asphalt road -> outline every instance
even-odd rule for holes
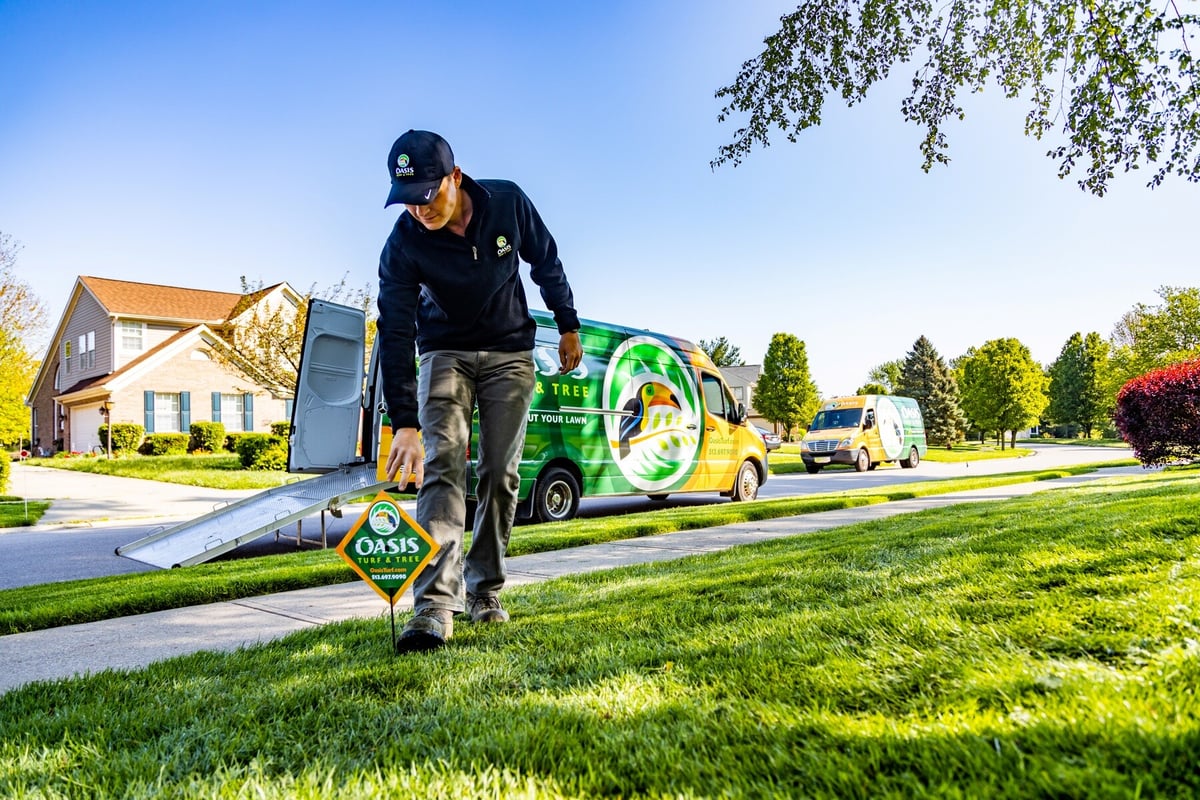
[[[52,528],[0,529],[0,589],[70,580],[156,570],[158,568],[116,555],[114,550],[170,524],[171,520],[158,519],[145,522],[116,521],[102,524]],[[871,472],[857,473],[852,470],[827,470],[815,475],[801,473],[772,476],[762,488],[759,496],[766,499],[885,486],[955,477],[1022,471],[1038,471],[1064,466],[1128,459],[1131,453],[1124,449],[1034,444],[1035,455],[1019,459],[996,459],[954,464],[923,461],[915,470],[884,465]],[[640,512],[653,508],[700,506],[731,502],[714,494],[674,495],[657,503],[644,497],[589,499],[581,503],[581,518]],[[294,551],[298,548],[294,524],[276,535],[270,533],[221,557],[217,561]],[[326,534],[329,547],[334,547],[355,523],[362,506],[348,506],[340,519],[326,514]],[[315,515],[302,523],[305,541],[311,543],[320,536],[320,515]],[[190,518],[192,505],[179,507],[189,511],[182,518]],[[153,482],[134,481],[140,485]],[[131,480],[107,478],[111,481]]]

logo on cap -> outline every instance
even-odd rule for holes
[[[409,166],[410,160],[408,154],[400,154],[397,159],[397,167],[395,171],[396,178],[403,177],[408,177],[412,176],[416,173],[413,168]]]

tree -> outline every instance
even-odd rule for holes
[[[0,231],[0,377],[0,445],[7,447],[27,442],[30,432],[30,417],[24,402],[40,364],[32,351],[30,340],[39,333],[45,322],[45,309],[28,284],[16,276],[17,257],[21,246],[8,235]]]
[[[897,394],[914,398],[921,409],[925,424],[927,441],[936,446],[949,448],[962,438],[966,425],[960,402],[958,386],[953,373],[928,339],[922,335],[915,342],[912,350],[907,353],[896,388]]]
[[[1011,431],[1011,444],[1015,447],[1016,430],[1036,422],[1047,403],[1046,390],[1047,378],[1026,347],[1016,339],[1002,338],[987,342],[977,351],[972,349],[960,359],[958,380],[962,393],[962,405],[965,412],[982,430],[995,432],[1003,450],[1003,432]]]
[[[1200,457],[1200,359],[1178,363],[1138,376],[1124,386],[1117,397],[1114,422],[1122,436],[1132,447],[1136,456],[1147,466],[1160,465],[1179,459],[1191,460]]]
[[[868,374],[868,383],[880,385],[884,387],[886,391],[882,392],[868,392],[879,394],[896,394],[896,387],[900,381],[904,363],[902,359],[895,359],[873,367]]]
[[[1078,425],[1087,439],[1091,437],[1093,429],[1108,419],[1113,406],[1114,396],[1106,390],[1108,367],[1108,344],[1094,331],[1084,337],[1077,331],[1065,343],[1058,357],[1048,370],[1049,381],[1047,414],[1053,422],[1059,425]]]
[[[820,401],[817,388],[810,375],[805,343],[793,335],[784,333],[776,333],[772,338],[763,362],[763,369],[754,392],[752,405],[768,421],[782,425],[785,434],[790,435],[794,426],[807,424],[815,414]]]
[[[1163,302],[1154,306],[1138,303],[1116,325],[1111,337],[1114,374],[1112,390],[1114,394],[1126,381],[1154,369],[1194,358],[1200,357],[1200,288],[1162,286],[1156,291]]]
[[[216,352],[215,356],[221,363],[248,371],[255,380],[281,394],[290,395],[295,388],[302,352],[309,300],[315,297],[360,308],[368,315],[366,335],[366,357],[369,357],[375,330],[375,321],[371,312],[374,296],[369,285],[359,289],[350,288],[344,275],[339,283],[320,291],[313,285],[297,306],[286,302],[273,305],[261,304],[253,306],[227,339],[232,355]],[[254,296],[264,289],[261,281],[252,282],[241,276],[241,290],[249,303],[258,300]]]
[[[714,340],[699,340],[699,346],[710,358],[716,367],[737,366],[743,366],[745,363],[741,356],[739,348],[731,344],[726,338],[722,336]]]
[[[879,383],[868,383],[859,387],[856,391],[856,395],[886,395],[890,393],[887,387]]]
[[[804,129],[819,124],[825,98],[837,92],[850,107],[864,100],[871,86],[888,78],[894,66],[922,59],[912,78],[912,92],[901,103],[902,116],[925,130],[920,147],[923,170],[949,162],[946,122],[966,118],[958,93],[974,94],[993,84],[1010,100],[1023,95],[1028,105],[1024,132],[1040,139],[1059,130],[1063,140],[1047,152],[1063,179],[1079,164],[1086,165],[1086,175],[1077,182],[1083,190],[1102,196],[1116,171],[1152,167],[1149,186],[1158,186],[1170,173],[1200,182],[1200,106],[1200,63],[1188,45],[1200,26],[1200,17],[1187,6],[1143,0],[1049,0],[930,3],[925,0],[810,0],[782,18],[780,29],[765,39],[763,52],[744,63],[735,80],[715,93],[726,102],[717,121],[748,114],[746,124],[735,131],[732,142],[720,147],[712,165],[737,164],[757,145],[768,146],[771,129],[778,129],[793,143]]]

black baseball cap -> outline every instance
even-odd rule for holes
[[[414,205],[427,205],[436,195],[442,179],[453,172],[455,164],[452,151],[446,140],[436,133],[410,129],[396,140],[389,153],[388,164],[392,185],[385,207],[398,203]]]

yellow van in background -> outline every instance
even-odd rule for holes
[[[880,463],[898,461],[903,468],[916,467],[927,451],[924,422],[919,406],[914,398],[885,395],[859,395],[835,398],[824,403],[815,416],[801,443],[801,454],[807,473],[815,474],[828,464],[851,464],[860,472],[874,469]]]

